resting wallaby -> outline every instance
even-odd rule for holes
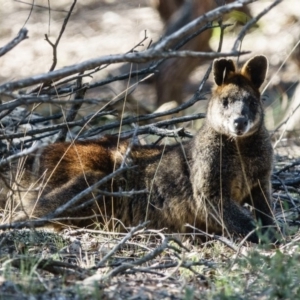
[[[170,232],[187,232],[185,224],[189,223],[202,230],[212,233],[226,232],[235,235],[245,236],[255,229],[254,218],[243,206],[244,202],[253,205],[255,218],[261,221],[262,225],[273,225],[271,206],[270,181],[272,167],[273,151],[268,132],[265,127],[263,109],[259,89],[265,78],[268,64],[266,57],[257,55],[244,64],[241,71],[237,71],[232,59],[219,59],[214,61],[213,68],[214,79],[216,84],[209,102],[205,122],[193,139],[186,143],[174,145],[147,146],[131,145],[131,149],[126,161],[127,166],[137,166],[122,173],[98,188],[110,192],[148,189],[148,194],[136,194],[131,197],[115,197],[101,194],[97,189],[83,198],[76,204],[79,208],[65,211],[59,217],[72,217],[77,219],[61,221],[79,226],[88,226],[96,222],[104,224],[118,220],[126,226],[132,226],[149,219],[151,228],[166,228]],[[130,141],[107,137],[91,141],[76,141],[72,143],[58,143],[47,146],[27,158],[25,165],[25,173],[19,183],[23,192],[17,193],[22,209],[15,220],[41,217],[53,212],[86,188],[120,167]],[[249,236],[250,241],[257,242],[258,238],[255,233]],[[98,200],[83,204],[96,196]],[[24,187],[29,191],[24,193]]]

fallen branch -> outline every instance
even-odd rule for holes
[[[276,0],[270,5],[255,17],[248,21],[242,29],[237,38],[235,42],[233,48],[232,46],[232,51],[239,51],[237,50],[241,47],[242,41],[249,29],[261,18],[269,12],[270,10],[283,1],[284,0]]]
[[[10,42],[6,45],[0,48],[0,57],[4,55],[11,50],[16,46],[22,41],[25,39],[29,38],[28,37],[27,35],[28,31],[26,28],[22,28],[19,32],[17,37],[16,37]]]
[[[94,267],[91,269],[98,269],[98,268],[103,266],[108,260],[109,259],[131,238],[139,231],[145,228],[149,222],[150,221],[147,221],[140,224],[137,226],[132,228],[130,231],[113,249],[106,254],[98,264]]]
[[[212,59],[221,57],[238,56],[249,53],[250,52],[227,52],[223,53],[211,52],[178,51],[167,51],[163,52],[159,50],[154,50],[153,48],[140,52],[113,55],[105,56],[98,58],[93,59],[74,65],[57,70],[42,74],[37,75],[17,81],[13,81],[0,85],[0,93],[30,86],[67,77],[76,73],[80,73],[97,67],[104,64],[112,64],[124,62],[137,63],[144,63],[156,59],[162,58],[187,57],[203,58],[208,58]]]

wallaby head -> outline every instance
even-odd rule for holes
[[[214,61],[213,68],[214,79],[217,86],[214,90],[208,106],[207,117],[207,121],[212,128],[221,134],[226,135],[230,137],[237,138],[248,136],[256,132],[261,126],[263,122],[263,107],[261,102],[259,89],[265,79],[268,66],[268,62],[266,56],[256,56],[246,62],[239,72],[231,59],[218,59]]]

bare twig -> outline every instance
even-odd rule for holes
[[[290,195],[288,190],[283,180],[278,176],[274,174],[273,173],[273,177],[280,182],[283,187],[287,197],[288,197],[289,200],[297,211],[298,213],[300,212],[300,208],[296,205],[293,199]],[[298,181],[300,178],[299,176]]]
[[[41,5],[29,3],[24,1],[18,0],[13,0],[16,2],[23,3],[21,4],[29,5],[35,7],[41,8],[44,9],[49,10],[49,7]],[[51,9],[51,11],[60,12],[68,12],[67,10],[59,9]]]
[[[298,166],[300,165],[300,161],[299,159],[297,160],[292,163],[285,166],[279,170],[273,173],[273,175],[278,175],[283,172],[288,170],[293,167]]]
[[[145,228],[149,222],[150,221],[147,221],[140,224],[137,226],[132,228],[120,242],[110,251],[106,254],[98,264],[94,267],[91,269],[97,269],[105,264],[123,245],[139,231]]]
[[[180,39],[190,32],[201,23],[211,21],[219,17],[223,14],[243,5],[254,1],[252,0],[241,0],[230,4],[225,5],[213,10],[191,22],[176,32],[167,37],[150,49],[137,53],[129,53],[122,55],[114,55],[93,59],[79,64],[64,68],[60,70],[50,72],[46,74],[37,75],[33,77],[5,84],[0,86],[0,92],[7,90],[12,90],[17,88],[30,86],[38,83],[42,83],[48,81],[57,80],[76,73],[81,72],[98,67],[103,64],[109,64],[123,62],[133,62],[140,63],[159,58],[184,57],[205,57],[212,58],[230,56],[237,56],[242,53],[214,53],[186,51],[163,51],[167,48],[175,41]]]
[[[58,37],[55,43],[53,44],[49,39],[47,34],[45,34],[45,38],[48,43],[52,46],[53,50],[53,62],[51,66],[49,71],[53,71],[54,70],[57,63],[57,48],[61,38],[64,32],[71,15],[74,8],[76,4],[77,0],[73,0],[73,4],[72,4],[66,17],[64,20],[63,24]]]
[[[298,185],[300,182],[300,176],[298,176],[291,179],[282,180],[276,179],[278,180],[272,180],[272,184],[275,188],[276,187],[283,185],[283,184],[287,186],[291,186]]]
[[[290,120],[292,117],[300,107],[300,102],[289,114],[289,116],[284,120],[275,128],[271,134],[272,137],[282,126],[287,124]],[[277,140],[274,146],[275,149],[276,147],[278,143],[278,142]],[[282,137],[285,131],[286,130],[283,130],[281,136]],[[281,139],[282,138],[279,138],[279,142]]]
[[[84,96],[88,87],[88,85],[86,85],[82,86],[82,77],[79,77],[77,81],[77,87],[82,87],[76,92],[75,96],[75,100],[82,100],[77,103],[74,103],[71,107],[65,120],[66,124],[68,124],[74,120],[76,116],[78,111],[82,105],[83,103]],[[65,126],[60,132],[56,140],[56,142],[60,142],[65,141],[67,135],[68,129],[69,131],[69,126]]]
[[[137,135],[144,134],[149,134],[153,133],[156,134],[154,128],[157,127],[162,127],[171,125],[179,123],[186,122],[203,118],[205,117],[205,113],[200,113],[196,114],[193,114],[185,116],[175,118],[167,120],[160,121],[151,124],[138,127],[138,129],[134,129],[129,131],[124,131],[120,134],[124,137],[128,138],[134,135],[135,130]],[[115,122],[110,124],[109,124],[99,127],[101,128],[92,129],[88,132],[83,135],[85,136],[90,136],[98,134],[109,129],[111,129],[116,128],[119,123]],[[133,118],[123,120],[123,125],[134,123],[129,121],[132,119],[138,119],[138,117],[131,117]]]
[[[7,134],[5,133],[1,135],[0,136],[0,140],[17,138],[21,138],[25,136],[31,136],[42,133],[47,132],[53,131],[57,131],[63,128],[69,127],[80,126],[85,125],[87,121],[89,121],[93,116],[93,118],[111,114],[115,113],[112,111],[107,111],[105,112],[101,112],[96,115],[94,114],[86,116],[79,120],[67,123],[65,123],[49,126],[44,126],[44,127],[31,130],[28,130],[25,135],[23,132],[17,133],[11,133]]]
[[[201,92],[203,88],[206,81],[207,81],[210,74],[212,70],[213,63],[211,63],[206,72],[204,75],[203,79],[201,81],[198,89],[196,93],[199,95]],[[224,32],[224,31],[227,26],[227,25],[223,24],[225,25],[222,24],[222,20],[219,20],[220,34],[220,38],[217,52],[221,52],[223,44]]]
[[[18,153],[10,156],[6,158],[1,160],[0,163],[0,168],[2,168],[7,165],[12,161],[22,157],[26,156],[31,153],[35,151],[39,146],[39,144],[37,143],[33,145],[33,146]]]
[[[15,100],[12,100],[8,102],[6,102],[0,105],[0,110],[1,112],[5,110],[11,110],[21,105],[26,105],[38,103],[57,104],[66,105],[70,103],[74,103],[75,104],[80,102],[84,100],[85,103],[96,104],[104,100],[100,99],[79,99],[69,100],[68,102],[64,99],[57,99],[53,98],[49,95],[44,94],[42,95],[37,96],[31,95],[24,95],[14,96]]]
[[[28,31],[26,28],[22,28],[19,32],[17,36],[18,37],[16,37],[6,45],[0,48],[0,57],[4,55],[11,50],[16,46],[22,41],[25,39],[29,38],[28,37],[27,35]]]
[[[266,14],[273,8],[277,5],[283,1],[281,0],[276,0],[270,5],[255,17],[251,19],[251,20],[247,22],[240,32],[236,40],[232,49],[232,51],[238,51],[238,49],[239,49],[243,39],[250,28],[262,17]]]
[[[153,48],[140,52],[105,56],[93,59],[74,65],[50,72],[33,76],[22,80],[14,81],[0,85],[0,93],[6,91],[13,90],[19,88],[23,88],[37,84],[60,79],[77,73],[83,72],[87,70],[93,69],[100,65],[105,64],[112,64],[124,62],[142,63],[156,59],[160,58],[187,57],[194,57],[196,58],[203,57],[212,59],[220,57],[237,56],[248,53],[250,52],[227,52],[223,53],[211,52],[178,51],[167,51],[163,52],[159,50],[154,50]]]
[[[136,266],[141,265],[144,263],[153,259],[159,255],[168,248],[168,244],[169,240],[170,239],[166,238],[162,241],[162,244],[149,253],[143,257],[131,263],[132,264],[125,263],[114,269],[108,273],[108,274],[101,278],[104,281],[108,280],[117,275],[125,271],[133,266]]]
[[[238,250],[239,252],[239,247],[236,246],[236,245],[226,238],[225,237],[213,234],[210,234],[195,227],[191,225],[187,224],[186,223],[186,227],[191,228],[196,231],[197,231],[202,234],[202,235],[218,241],[219,241],[227,246],[233,250],[237,252]]]
[[[87,276],[85,274],[88,272],[76,265],[64,262],[52,260],[53,259],[39,259],[36,257],[31,257],[27,256],[25,257],[17,258],[13,259],[7,263],[11,263],[13,267],[21,268],[25,262],[34,264],[37,268],[47,271],[55,275],[65,276],[68,275],[75,275],[78,280],[83,279]]]
[[[206,13],[197,18],[181,28],[181,29],[177,31],[169,36],[165,38],[160,42],[155,45],[155,49],[166,50],[170,48],[173,43],[183,38],[198,26],[215,20],[225,14],[235,9],[242,7],[242,6],[252,2],[255,2],[257,0],[240,0],[232,3],[217,7],[217,8]]]

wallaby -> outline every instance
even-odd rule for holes
[[[150,220],[150,228],[166,228],[170,233],[187,232],[186,223],[210,233],[225,233],[244,237],[256,229],[254,217],[265,226],[273,225],[270,188],[270,181],[273,159],[273,151],[268,132],[264,125],[264,115],[259,89],[265,79],[268,63],[265,56],[256,56],[246,62],[239,72],[231,59],[216,59],[213,64],[213,73],[216,86],[208,103],[207,116],[202,127],[190,141],[174,145],[131,145],[129,141],[107,136],[97,140],[79,141],[52,144],[27,157],[24,167],[25,172],[17,185],[21,191],[14,196],[19,198],[21,208],[15,220],[24,220],[41,217],[53,212],[86,188],[118,169],[123,162],[126,151],[129,153],[125,162],[126,166],[137,166],[120,174],[88,195],[83,198],[74,206],[57,217],[71,218],[61,223],[80,226],[116,224],[118,219],[122,226],[134,226],[145,220]],[[148,190],[148,194],[134,194],[130,197],[113,197],[110,192]],[[257,233],[249,234],[249,241],[258,242]],[[253,208],[253,215],[242,206],[248,202]],[[98,198],[84,206],[93,197]],[[106,191],[107,195],[103,195],[99,190]],[[8,196],[2,192],[2,198]]]

